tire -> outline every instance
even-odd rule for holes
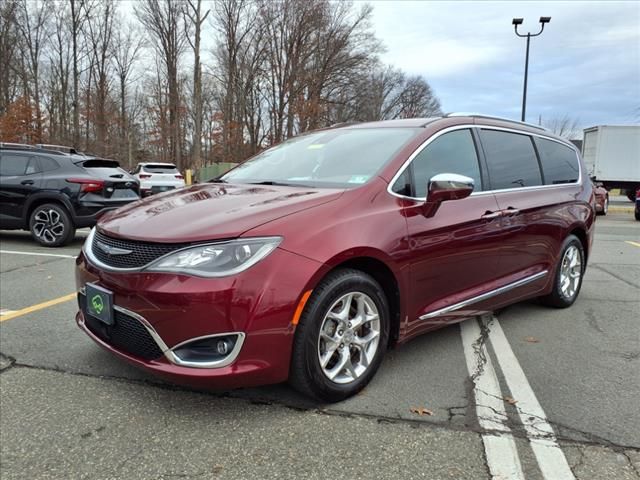
[[[635,202],[636,198],[636,189],[630,189],[626,191],[626,195],[627,197],[631,202]]]
[[[329,274],[314,290],[304,309],[295,333],[289,381],[294,388],[305,395],[327,402],[337,402],[355,394],[367,385],[381,364],[388,343],[390,324],[388,301],[382,288],[372,277],[361,271],[350,269],[341,269]],[[364,312],[370,319],[356,326],[360,315],[359,310]],[[321,366],[321,355],[326,365]],[[348,302],[352,305],[346,308]]]
[[[46,247],[58,247],[66,245],[74,239],[75,235],[75,227],[67,210],[59,204],[47,203],[36,207],[31,214],[29,222],[29,228],[32,236],[37,242]]]
[[[566,308],[572,305],[578,297],[581,287],[585,269],[584,250],[581,242],[575,235],[569,235],[564,241],[560,252],[558,264],[556,268],[553,289],[549,295],[541,298],[542,303],[555,308]],[[569,284],[565,284],[569,275]],[[574,274],[580,274],[576,278]]]
[[[606,197],[603,204],[603,209],[601,213],[602,216],[606,216],[608,212],[609,199]]]
[[[640,221],[640,211],[637,211],[637,209],[634,213],[635,219],[638,221]]]

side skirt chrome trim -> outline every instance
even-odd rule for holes
[[[545,270],[543,271],[512,283],[477,296],[426,314],[419,317],[420,320],[425,320],[445,314],[465,307],[493,297],[502,294],[519,287],[523,286],[539,279],[547,275],[549,270]]]

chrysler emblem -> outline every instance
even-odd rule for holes
[[[115,255],[126,255],[132,253],[132,250],[129,250],[110,246],[100,241],[96,241],[97,247],[110,256]]]

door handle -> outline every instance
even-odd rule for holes
[[[502,211],[491,211],[487,210],[480,218],[484,220],[488,220],[498,218],[502,216],[503,215]]]
[[[503,211],[505,216],[515,216],[519,214],[520,212],[519,210],[511,206],[504,210]]]
[[[34,181],[32,180],[24,180],[20,182],[22,186],[23,185],[33,185],[34,183]]]

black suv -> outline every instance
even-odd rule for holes
[[[81,154],[70,148],[66,152],[49,146],[45,147],[0,143],[0,229],[28,229],[36,241],[47,247],[55,247],[67,244],[74,238],[76,228],[89,227],[95,225],[97,219],[102,213],[139,199],[139,184],[136,179],[119,167],[119,162]]]

